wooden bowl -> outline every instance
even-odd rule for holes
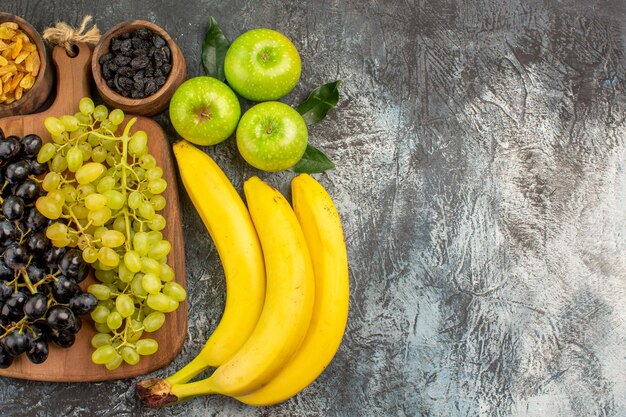
[[[164,29],[150,22],[141,20],[133,20],[118,24],[105,33],[95,48],[92,58],[91,65],[92,72],[98,92],[106,104],[112,108],[118,108],[135,115],[151,116],[159,113],[166,109],[173,94],[186,77],[186,65],[184,57],[178,46]],[[126,32],[131,32],[142,27],[146,27],[162,37],[167,43],[171,52],[171,62],[172,68],[167,76],[165,84],[151,96],[140,99],[125,97],[115,91],[108,86],[103,76],[99,60],[102,55],[109,53],[112,38]]]
[[[54,83],[54,76],[52,67],[48,62],[48,53],[42,38],[35,28],[19,16],[8,13],[0,12],[0,23],[9,21],[17,23],[22,31],[36,44],[40,61],[40,69],[35,83],[31,89],[24,93],[21,99],[9,104],[0,104],[0,117],[4,117],[32,113],[39,109],[47,100],[51,93]]]

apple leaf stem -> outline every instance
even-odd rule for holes
[[[211,15],[208,29],[205,35],[202,50],[201,58],[204,69],[206,75],[216,78],[221,81],[225,81],[224,65],[224,61],[226,53],[230,45],[230,41],[226,38],[216,20]]]

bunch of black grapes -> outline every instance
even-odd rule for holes
[[[30,361],[37,364],[45,361],[48,356],[50,342],[62,347],[72,346],[81,327],[80,315],[91,312],[97,304],[97,299],[92,295],[82,291],[78,284],[88,276],[88,266],[82,258],[81,251],[76,249],[53,247],[45,232],[49,222],[35,207],[36,200],[43,192],[38,177],[48,171],[48,165],[37,162],[37,155],[43,143],[39,136],[32,134],[23,137],[7,136],[0,130],[0,312],[0,368],[8,368],[16,357],[25,353]]]

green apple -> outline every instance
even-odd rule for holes
[[[236,139],[239,152],[248,163],[256,168],[271,172],[283,170],[293,166],[301,159],[307,146],[308,134],[306,123],[298,112],[284,103],[271,101],[257,104],[244,113],[237,128]]]
[[[301,72],[301,61],[297,50],[291,41],[279,32],[269,29],[255,29],[244,33],[237,38],[228,49],[225,57],[224,68],[225,76],[230,86],[243,97],[253,101],[262,101],[277,100],[290,92],[298,82]]]
[[[237,97],[227,85],[214,78],[206,76],[199,76],[185,81],[175,92],[170,102],[169,113],[172,124],[177,132],[185,139],[195,144],[204,146],[209,145],[214,145],[223,141],[233,134],[241,114],[241,108]]]

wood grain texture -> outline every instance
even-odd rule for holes
[[[334,198],[344,224],[350,265],[351,307],[346,336],[334,360],[316,382],[291,401],[269,408],[250,408],[222,396],[205,397],[159,411],[146,410],[135,400],[133,380],[94,384],[46,384],[0,379],[0,412],[10,416],[297,416],[576,417],[626,415],[626,218],[626,120],[626,30],[623,0],[401,0],[252,1],[189,0],[183,3],[141,0],[96,3],[76,0],[47,2],[43,13],[40,2],[8,0],[5,9],[27,17],[39,30],[59,18],[75,22],[90,12],[103,30],[130,17],[152,20],[172,34],[187,59],[189,76],[201,75],[200,51],[209,16],[213,15],[231,40],[247,29],[269,26],[286,34],[300,51],[303,67],[301,82],[282,102],[297,104],[318,84],[343,79],[338,108],[309,130],[310,143],[324,150],[338,167],[317,177]],[[188,197],[180,190],[189,283],[190,329],[182,352],[170,366],[151,375],[159,378],[176,370],[196,355],[222,315],[225,291],[219,257]],[[245,165],[232,139],[207,150],[238,187],[251,175],[257,174],[287,195],[293,173],[262,174]],[[176,136],[165,114],[158,117],[172,142]]]
[[[89,314],[82,317],[84,324],[77,336],[75,344],[71,348],[63,349],[51,344],[48,359],[42,364],[34,365],[23,355],[17,358],[10,368],[0,370],[0,376],[44,381],[75,382],[97,381],[126,378],[142,375],[160,368],[171,362],[181,349],[186,335],[187,313],[187,306],[184,301],[175,312],[167,314],[167,320],[161,329],[151,335],[159,344],[159,349],[156,354],[142,358],[138,365],[132,366],[124,363],[114,371],[109,371],[102,366],[93,364],[91,360],[92,347],[90,341],[96,332]],[[78,44],[78,55],[70,58],[62,47],[55,47],[52,54],[59,76],[57,83],[57,96],[51,107],[47,111],[26,116],[17,116],[0,119],[0,128],[8,135],[38,134],[45,142],[51,139],[45,129],[43,121],[47,116],[60,116],[66,114],[73,114],[78,108],[78,102],[82,97],[89,96],[91,48],[84,44]],[[186,286],[184,248],[175,173],[169,144],[160,126],[152,120],[140,116],[130,132],[145,130],[149,137],[148,148],[163,170],[163,177],[169,184],[163,195],[167,200],[167,205],[163,212],[167,225],[163,232],[165,238],[171,242],[172,250],[168,258],[170,266],[174,269],[176,276],[175,280],[181,285]],[[84,289],[96,281],[92,274],[80,285]],[[130,121],[130,116],[126,116],[125,122]]]

